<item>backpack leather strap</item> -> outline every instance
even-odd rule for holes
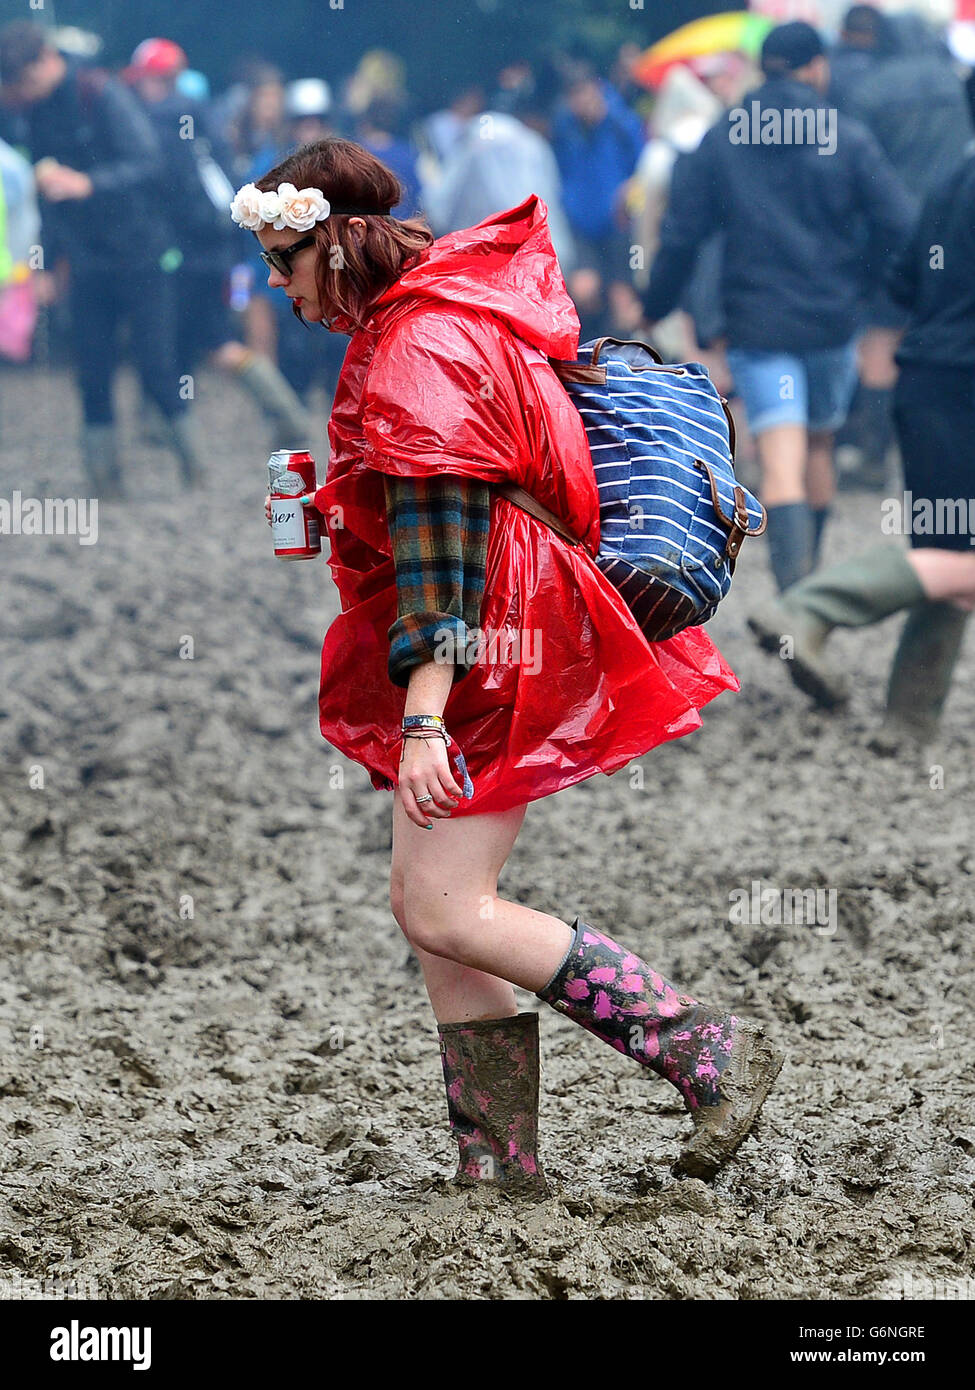
[[[569,543],[581,547],[584,543],[552,512],[536,500],[533,495],[513,482],[495,485],[493,490],[499,493],[507,499],[553,529]]]

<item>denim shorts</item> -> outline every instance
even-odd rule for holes
[[[756,434],[778,425],[800,424],[814,431],[833,432],[844,422],[857,385],[856,343],[852,340],[842,346],[791,353],[744,348],[727,348],[727,360],[737,393],[744,403],[751,433]]]

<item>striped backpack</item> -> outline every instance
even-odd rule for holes
[[[577,363],[549,360],[580,413],[587,434],[600,498],[600,547],[594,562],[621,593],[648,641],[661,641],[709,620],[728,591],[744,537],[763,533],[767,516],[758,500],[736,480],[733,464],[735,437],[732,417],[701,363],[665,366],[656,351],[644,343],[604,337],[581,346]],[[506,484],[498,490],[577,545],[582,543],[556,516],[518,485]]]

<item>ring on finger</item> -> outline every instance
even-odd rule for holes
[[[432,794],[428,794],[424,795],[415,797],[418,804],[424,802],[433,800]]]

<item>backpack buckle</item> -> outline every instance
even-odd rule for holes
[[[767,527],[767,514],[763,507],[761,523],[758,527],[751,529],[744,490],[737,484],[734,489],[734,511],[731,517],[726,514],[722,506],[713,471],[705,461],[696,458],[693,463],[708,477],[713,507],[720,520],[730,531],[724,554],[715,561],[715,568],[719,568],[726,559],[729,563],[732,571],[745,537],[762,534]]]

